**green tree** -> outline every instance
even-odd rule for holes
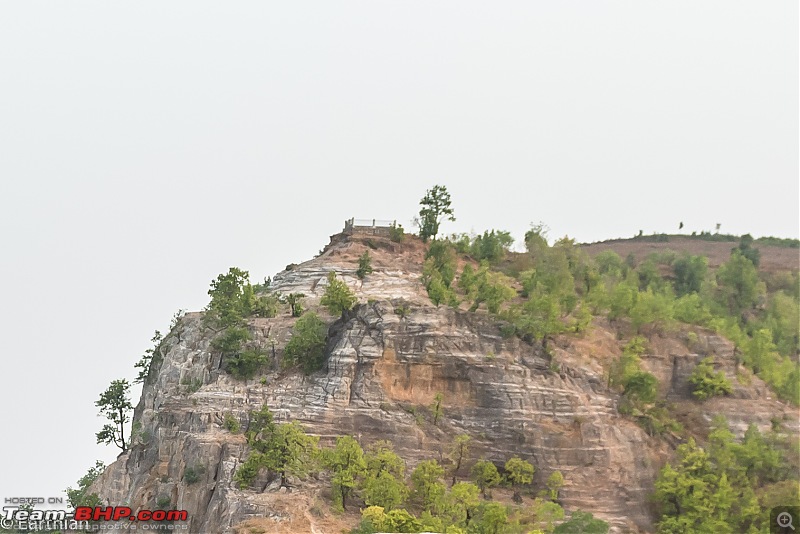
[[[267,318],[273,318],[277,316],[279,308],[279,299],[274,295],[262,295],[262,296],[255,298],[251,311],[253,316]]]
[[[227,328],[219,335],[213,339],[210,345],[213,351],[218,352],[221,356],[223,362],[232,358],[238,354],[242,349],[244,343],[251,340],[250,332],[245,328],[237,326],[232,326]]]
[[[372,506],[374,505],[383,507],[387,511],[401,507],[408,497],[408,489],[403,482],[387,471],[382,471],[375,475],[369,475],[365,478],[362,491],[362,495],[367,505]]]
[[[112,443],[119,447],[124,453],[128,447],[125,437],[125,426],[130,419],[128,413],[133,407],[129,398],[130,385],[126,379],[112,381],[110,385],[95,403],[100,410],[100,415],[104,415],[110,422],[104,426],[96,435],[97,443],[108,444]]]
[[[737,248],[733,249],[752,262],[755,267],[758,267],[760,262],[760,250],[752,246],[754,239],[750,234],[745,234],[740,237],[740,242]]]
[[[557,503],[537,497],[532,503],[530,508],[533,513],[535,526],[544,532],[553,532],[555,523],[563,519],[565,515],[564,509]]]
[[[549,498],[553,501],[557,501],[559,497],[559,493],[564,484],[564,477],[560,471],[555,471],[547,478],[546,484],[549,494]]]
[[[423,266],[423,275],[422,279],[432,303],[438,307],[441,304],[447,304],[453,306],[458,306],[458,300],[454,292],[444,281],[440,272],[434,268],[431,260],[427,260]]]
[[[289,293],[285,298],[290,307],[290,312],[292,317],[300,317],[303,312],[303,308],[302,301],[305,295],[301,293]]]
[[[373,269],[371,265],[371,259],[368,249],[364,254],[359,257],[358,266],[356,273],[359,279],[363,279],[366,275],[372,273]]]
[[[508,514],[506,506],[496,502],[487,502],[480,505],[472,524],[477,527],[476,532],[483,534],[500,534],[507,531],[505,529],[509,522]]]
[[[669,463],[662,469],[656,482],[655,498],[661,508],[661,518],[658,524],[659,532],[672,534],[692,532],[746,532],[758,515],[758,508],[752,496],[752,489],[748,495],[732,488],[727,473],[720,473],[715,467],[708,453],[697,445],[691,437],[688,442],[679,446],[677,450],[677,462],[675,468]],[[738,511],[731,511],[735,503]]]
[[[624,390],[623,394],[630,400],[637,404],[648,404],[654,402],[656,398],[658,381],[655,376],[650,373],[643,371],[636,371],[627,376],[624,382]]]
[[[693,395],[700,400],[704,400],[714,396],[725,395],[729,395],[732,391],[732,386],[723,373],[714,371],[713,361],[713,357],[707,357],[697,364],[688,380],[693,385]]]
[[[249,281],[249,272],[233,267],[227,273],[219,275],[211,284],[211,289],[207,292],[212,299],[206,309],[206,319],[221,327],[227,327],[240,324],[244,318],[250,314],[253,294]]]
[[[622,279],[624,276],[624,272],[626,267],[621,257],[616,253],[610,250],[606,250],[595,256],[594,261],[597,267],[599,274],[616,280]]]
[[[504,468],[506,473],[506,478],[512,486],[514,490],[514,501],[521,502],[520,487],[533,483],[534,466],[528,462],[515,456],[506,461]]]
[[[474,279],[469,296],[474,300],[471,311],[476,311],[481,303],[485,303],[489,312],[494,314],[498,313],[501,305],[516,296],[517,292],[511,285],[511,280],[506,276],[501,273],[491,272],[488,265],[484,262],[478,272],[474,275]]]
[[[397,509],[386,511],[381,506],[370,506],[362,510],[362,520],[360,525],[350,533],[353,534],[372,534],[379,532],[414,533],[425,530],[422,523],[407,511],[403,509]]]
[[[445,486],[441,481],[444,474],[444,469],[434,460],[427,460],[419,463],[411,474],[412,488],[412,496],[424,510],[431,511],[438,508],[445,493]]]
[[[494,463],[487,460],[480,460],[474,464],[471,470],[471,477],[475,482],[485,498],[487,495],[487,490],[489,490],[500,483],[501,479],[500,475]]]
[[[77,482],[78,488],[76,489],[69,487],[66,490],[67,499],[70,506],[73,510],[79,506],[98,506],[102,505],[101,498],[95,493],[88,493],[88,489],[97,479],[101,475],[105,469],[104,463],[98,460],[93,467],[88,470],[87,474],[80,478]]]
[[[357,302],[356,296],[342,280],[337,279],[335,272],[332,271],[328,273],[327,279],[328,283],[325,291],[320,301],[321,305],[326,307],[332,315],[337,316],[342,315],[344,311],[347,311],[353,308]]]
[[[684,323],[704,326],[708,325],[712,318],[710,311],[701,297],[695,293],[691,293],[683,296],[675,301],[673,309],[675,319]]]
[[[783,290],[770,295],[767,310],[767,314],[764,321],[765,326],[769,328],[773,335],[773,340],[779,353],[786,356],[796,356],[800,350],[800,303],[796,292],[793,296]]]
[[[387,472],[400,479],[404,479],[405,469],[405,462],[394,451],[392,443],[387,440],[379,440],[367,446],[365,457],[368,474],[375,476],[382,472]]]
[[[260,367],[266,363],[267,359],[265,354],[259,348],[251,348],[245,349],[244,344],[252,339],[248,330],[239,326],[229,326],[211,342],[211,348],[220,354],[222,365],[225,370],[236,378],[241,379],[247,379],[252,378]]]
[[[439,272],[445,285],[450,288],[456,274],[457,260],[454,248],[448,241],[436,241],[430,244],[425,256],[426,260],[431,260],[432,268]]]
[[[625,316],[629,316],[632,309],[636,303],[639,294],[638,287],[626,280],[617,284],[609,293],[608,304],[609,312],[607,317],[611,320],[615,320]]]
[[[674,284],[675,291],[678,297],[693,293],[699,293],[703,282],[706,276],[708,265],[708,259],[703,256],[693,256],[688,254],[672,262],[672,269],[675,277]]]
[[[324,363],[327,332],[327,326],[314,312],[309,312],[298,319],[293,328],[291,337],[284,350],[284,366],[299,365],[305,373],[309,374],[321,368]]]
[[[256,441],[265,439],[265,436],[271,436],[275,431],[274,416],[266,403],[257,411],[250,412],[246,434],[246,439],[252,447]]]
[[[366,471],[366,463],[363,450],[355,439],[350,436],[342,436],[337,438],[335,447],[324,454],[323,459],[325,465],[332,473],[331,480],[335,504],[343,510],[346,509],[346,503],[348,498],[359,484]]]
[[[490,231],[484,231],[483,235],[477,235],[471,244],[470,249],[471,254],[478,260],[487,260],[490,262],[496,262],[504,258],[514,241],[509,232],[492,230]]]
[[[468,434],[460,434],[455,437],[450,449],[449,457],[452,463],[451,469],[452,477],[451,486],[456,484],[456,477],[462,466],[467,460],[469,454],[471,438]]]
[[[425,241],[432,237],[435,240],[441,224],[444,220],[455,221],[454,212],[451,206],[451,197],[445,186],[435,185],[432,189],[427,190],[425,195],[420,202],[421,207],[418,221],[420,237]]]
[[[362,496],[368,505],[376,505],[382,507],[387,511],[400,507],[407,500],[409,492],[403,481],[405,472],[405,462],[394,452],[391,442],[384,440],[380,440],[368,446],[365,453],[366,469],[362,491]]]
[[[654,324],[658,326],[662,326],[670,324],[674,318],[673,303],[673,298],[671,294],[662,292],[655,292],[649,288],[647,290],[639,293],[635,300],[635,302],[628,312],[633,326],[638,334],[644,324]]]
[[[569,520],[555,527],[553,534],[607,534],[609,527],[608,523],[599,519],[594,518],[593,514],[577,510],[571,514]]]
[[[231,358],[225,361],[225,370],[235,378],[246,380],[252,378],[257,372],[267,361],[267,356],[261,349],[247,349],[233,355]]]
[[[303,478],[314,468],[318,454],[318,437],[307,435],[302,427],[296,421],[276,425],[273,431],[257,444],[256,448],[263,454],[263,466],[272,472],[280,474],[281,486],[287,486],[287,476]]]
[[[735,249],[728,262],[721,265],[717,271],[717,278],[720,303],[727,308],[731,315],[738,316],[744,311],[754,307],[764,292],[764,284],[759,281],[756,268],[751,261]]]
[[[450,490],[445,496],[443,503],[443,515],[448,518],[451,523],[458,526],[468,526],[473,515],[479,504],[479,488],[474,484],[467,482],[458,482],[452,486]]]

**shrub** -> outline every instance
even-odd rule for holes
[[[403,226],[397,224],[393,222],[389,228],[389,234],[391,241],[399,243],[404,240],[405,234]]]
[[[251,339],[249,332],[244,328],[233,326],[228,328],[211,342],[211,348],[215,351],[220,353],[223,359],[232,357],[240,351],[243,343]]]
[[[264,459],[264,454],[254,451],[249,456],[242,464],[236,472],[233,479],[240,488],[244,488],[252,484],[261,469]]]
[[[253,297],[253,289],[249,282],[249,272],[233,267],[227,273],[219,275],[211,284],[211,289],[207,292],[212,299],[206,309],[206,320],[223,327],[233,326],[241,323],[243,318],[249,315]]]
[[[345,311],[352,309],[357,302],[356,296],[348,287],[345,282],[337,279],[335,272],[329,272],[327,279],[328,283],[324,294],[320,302],[321,305],[326,307],[333,316],[340,316]]]
[[[201,477],[206,471],[206,467],[202,465],[198,465],[194,467],[189,467],[187,466],[184,470],[184,474],[183,478],[186,483],[190,485],[195,483],[199,481]]]
[[[488,490],[500,483],[501,478],[495,464],[487,460],[480,460],[474,464],[471,470],[471,477],[478,487],[485,497]]]
[[[262,365],[267,362],[267,357],[265,353],[258,349],[249,349],[241,352],[228,359],[225,364],[225,370],[237,379],[249,379],[253,377]]]
[[[607,522],[594,518],[593,514],[577,510],[571,514],[570,520],[555,527],[554,534],[606,534],[610,528]]]
[[[629,400],[636,401],[647,404],[654,402],[656,397],[658,381],[654,375],[644,371],[636,371],[624,379],[624,394]]]
[[[300,293],[289,293],[285,298],[286,303],[288,303],[290,307],[291,317],[299,317],[302,315],[303,311],[302,299],[306,296]]]
[[[305,373],[309,374],[321,368],[324,362],[327,331],[327,326],[314,312],[309,312],[298,319],[294,326],[291,338],[287,344],[284,353],[284,366],[299,365]]]
[[[693,386],[693,395],[700,400],[704,400],[714,396],[727,395],[732,392],[732,386],[723,373],[714,371],[712,356],[704,359],[697,365],[693,371],[689,381]]]
[[[224,427],[230,432],[235,434],[240,431],[240,424],[239,420],[230,414],[226,414],[224,420]]]
[[[371,265],[371,258],[369,254],[369,251],[365,251],[363,255],[359,259],[358,264],[358,268],[356,272],[359,279],[363,279],[366,275],[373,272]]]
[[[256,299],[253,305],[252,312],[253,316],[268,318],[273,318],[277,316],[278,312],[278,306],[279,302],[276,296],[270,295],[265,295]]]

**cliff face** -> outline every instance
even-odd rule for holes
[[[587,510],[610,522],[616,531],[653,531],[648,498],[655,477],[670,448],[663,439],[648,436],[640,427],[616,413],[617,395],[607,389],[602,362],[619,353],[619,343],[609,326],[598,322],[587,336],[561,338],[553,349],[558,366],[538,347],[503,337],[487,315],[431,305],[419,280],[422,262],[421,246],[398,245],[377,237],[369,240],[336,236],[323,255],[274,277],[273,291],[305,293],[307,304],[314,307],[324,291],[327,271],[334,270],[355,290],[361,304],[338,320],[330,319],[327,368],[311,376],[273,371],[248,382],[238,381],[221,371],[219,357],[208,349],[214,333],[202,328],[201,314],[188,314],[166,344],[164,360],[145,386],[134,416],[139,433],[134,446],[109,467],[92,488],[108,503],[150,509],[169,500],[171,508],[188,509],[192,533],[234,532],[244,521],[268,521],[279,532],[338,532],[342,528],[313,513],[314,496],[323,483],[300,483],[291,498],[259,478],[254,489],[240,490],[232,482],[233,474],[248,453],[243,436],[224,429],[228,414],[246,425],[248,412],[267,404],[279,420],[296,420],[327,444],[337,435],[353,434],[363,445],[388,438],[411,467],[424,458],[444,459],[446,448],[456,434],[467,433],[474,439],[473,458],[485,457],[500,464],[517,454],[537,466],[535,485],[558,469],[566,477],[560,500],[566,508]],[[708,421],[714,413],[725,413],[741,432],[752,420],[767,429],[771,418],[789,411],[769,397],[756,377],[748,387],[738,385],[732,397],[699,404],[689,399],[686,380],[695,362],[713,353],[734,382],[732,345],[723,339],[701,331],[688,346],[679,335],[654,338],[643,364],[661,380],[665,396],[686,407],[687,419]],[[251,319],[249,325],[255,339],[279,360],[295,320],[285,314],[272,319]],[[438,392],[444,393],[444,416],[438,427],[419,415]],[[371,244],[375,271],[360,282],[355,275],[355,258]],[[199,474],[199,480],[190,483],[185,470]]]

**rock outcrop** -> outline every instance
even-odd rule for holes
[[[497,323],[484,314],[431,305],[420,282],[422,251],[412,243],[404,247],[380,238],[364,239],[336,236],[321,256],[275,276],[271,290],[282,293],[301,292],[313,308],[324,291],[327,273],[333,269],[355,290],[360,302],[354,310],[331,322],[325,369],[310,376],[272,370],[250,381],[237,381],[220,369],[220,357],[208,348],[214,333],[203,328],[200,313],[187,314],[165,344],[164,359],[145,386],[134,415],[137,432],[134,446],[109,467],[92,488],[108,503],[149,509],[166,504],[189,512],[191,533],[233,533],[239,524],[262,519],[310,532],[327,532],[307,511],[312,501],[305,492],[293,509],[264,477],[244,491],[233,484],[233,474],[248,453],[244,437],[226,430],[225,419],[233,417],[246,426],[248,413],[266,404],[280,421],[294,420],[326,444],[342,433],[353,435],[364,445],[380,439],[389,439],[410,466],[430,457],[444,461],[446,447],[457,433],[467,433],[474,439],[473,455],[500,463],[517,454],[537,466],[535,484],[542,484],[553,471],[560,470],[566,479],[560,499],[565,508],[589,511],[611,523],[616,532],[652,532],[654,524],[648,500],[657,472],[670,453],[667,441],[647,435],[637,424],[617,414],[618,395],[606,388],[603,360],[619,352],[619,344],[609,326],[599,322],[587,337],[560,339],[549,356],[540,347],[500,336]],[[756,377],[751,386],[738,386],[735,395],[700,406],[688,397],[686,380],[694,363],[711,353],[731,375],[733,356],[731,344],[712,334],[700,333],[691,349],[675,335],[654,343],[643,364],[668,386],[663,395],[694,410],[699,418],[709,420],[714,413],[725,413],[740,432],[751,422],[768,427],[771,418],[786,411],[784,405],[769,399]],[[249,325],[255,340],[270,351],[274,362],[279,361],[295,320],[285,314],[272,319],[251,319]],[[355,276],[356,258],[368,247],[373,248],[375,271],[362,281]],[[425,414],[437,392],[443,393],[445,417],[436,427]]]

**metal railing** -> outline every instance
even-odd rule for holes
[[[375,219],[358,219],[352,218],[345,221],[345,230],[351,229],[354,227],[383,228],[387,228],[396,224],[396,221]]]

